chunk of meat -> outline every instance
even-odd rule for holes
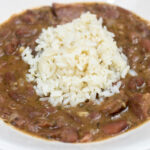
[[[110,135],[116,134],[126,129],[127,129],[128,125],[127,121],[123,120],[119,120],[121,121],[117,121],[109,123],[103,126],[102,125],[102,130],[105,134]]]
[[[143,47],[146,52],[150,52],[150,40],[148,39],[143,39],[141,42],[142,47]]]
[[[133,77],[129,80],[128,85],[129,89],[134,90],[138,89],[140,87],[144,84],[144,79],[141,77]]]
[[[62,23],[70,22],[71,21],[76,18],[80,17],[81,14],[86,11],[84,5],[82,4],[76,4],[72,5],[70,4],[67,5],[55,3],[53,5],[53,9],[56,15],[61,22]]]
[[[148,118],[150,115],[150,93],[145,93],[147,94],[138,94],[132,95],[134,96],[130,99],[129,104],[132,110],[138,118],[142,120]]]
[[[106,101],[104,101],[100,108],[100,111],[107,115],[112,115],[116,113],[117,113],[123,109],[127,108],[126,107],[127,100],[125,97],[125,101],[123,98],[123,100],[116,98],[118,99],[109,99]]]

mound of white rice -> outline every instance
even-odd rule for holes
[[[31,53],[32,50],[28,47],[23,51],[22,56],[23,60],[30,65],[30,69],[28,70],[27,79],[28,81],[32,81],[36,83],[35,89],[37,94],[41,97],[41,100],[47,100],[53,105],[74,106],[89,99],[95,102],[100,102],[103,97],[107,97],[111,96],[116,93],[119,93],[121,82],[117,82],[120,78],[124,78],[129,71],[129,67],[127,63],[127,58],[117,46],[114,40],[114,34],[108,31],[107,28],[102,26],[102,19],[97,19],[95,15],[88,12],[81,15],[80,18],[76,19],[69,23],[63,25],[59,25],[55,28],[50,26],[48,29],[44,29],[38,39],[36,40],[37,46],[35,49],[38,54],[34,57]],[[96,98],[97,93],[99,95],[99,99]],[[116,84],[112,83],[116,82]]]

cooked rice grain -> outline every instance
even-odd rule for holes
[[[69,23],[63,25],[59,25],[55,28],[50,26],[48,29],[44,29],[38,39],[36,40],[37,46],[35,49],[38,54],[34,57],[31,53],[32,50],[28,47],[23,51],[22,56],[23,60],[30,65],[27,76],[28,81],[32,81],[36,83],[35,89],[37,94],[41,97],[41,100],[47,100],[53,105],[74,106],[89,99],[98,103],[105,97],[111,96],[116,93],[119,93],[119,89],[121,85],[120,79],[125,77],[129,70],[129,65],[128,65],[126,56],[122,53],[121,49],[117,47],[116,43],[114,40],[114,34],[108,31],[107,28],[102,26],[102,17],[98,20],[94,14],[88,12],[81,15],[80,18],[76,19]],[[97,93],[99,95],[99,99],[96,98]],[[116,82],[116,84],[112,84]]]

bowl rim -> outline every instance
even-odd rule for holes
[[[57,142],[58,141],[49,142],[48,140],[42,139],[38,137],[32,136],[23,132],[18,131],[13,129],[15,128],[6,124],[1,120],[0,121],[0,148],[3,150],[11,150],[9,149],[18,150],[43,150],[43,148],[46,150],[52,149],[55,150],[59,150],[60,148],[63,150],[68,150],[72,149],[72,150],[76,149],[97,150],[98,148],[102,148],[104,150],[120,150],[120,148],[123,150],[134,150],[132,149],[141,150],[145,150],[150,148],[150,135],[147,133],[150,132],[150,127],[149,129],[150,122],[145,123],[137,128],[111,138],[105,140],[88,143],[78,143],[74,144]],[[116,4],[124,8],[124,6],[130,10],[138,14],[139,14],[139,12],[134,10],[138,9],[136,8],[137,3],[141,4],[140,0],[132,0],[132,5],[136,7],[133,9],[130,7],[131,1],[129,0],[117,0],[94,0],[96,1],[88,0],[50,0],[36,0],[36,2],[32,0],[22,0],[20,3],[20,0],[13,0],[13,2],[9,0],[4,0],[1,4],[0,8],[4,7],[3,8],[0,12],[2,12],[8,5],[7,9],[4,14],[0,15],[1,21],[7,20],[11,15],[15,13],[19,13],[23,11],[27,8],[35,8],[42,5],[50,5],[54,2],[64,3],[83,2],[108,2],[112,4]],[[141,15],[145,18],[146,18],[150,20],[147,16]],[[146,1],[148,0],[144,0],[141,2]],[[148,3],[150,4],[150,0]]]

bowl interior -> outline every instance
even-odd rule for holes
[[[150,148],[150,142],[149,144],[150,138],[150,130],[149,125],[150,127],[150,122],[143,125],[138,128],[126,133],[116,137],[104,141],[86,144],[67,144],[56,142],[51,142],[34,137],[31,136],[18,131],[7,125],[1,121],[0,122],[0,146],[3,150],[7,150],[11,149],[16,150],[50,150],[50,149],[57,150],[61,149],[62,150],[68,150],[72,149],[73,150],[78,149],[95,150],[100,149],[107,150],[111,149],[112,150],[129,150],[131,149],[142,150]],[[0,22],[2,22],[11,16],[12,14],[20,12],[28,8],[31,8],[46,5],[51,5],[53,1],[54,2],[62,2],[66,3],[71,2],[80,2],[80,0],[27,0],[3,0],[5,1],[1,1],[0,10]],[[149,11],[150,1],[146,0],[99,0],[99,2],[103,1],[118,5],[130,10],[134,12],[148,20],[150,20],[150,14],[149,16],[150,10]],[[89,1],[91,0],[87,0],[85,1]],[[81,1],[85,2],[84,0]]]

